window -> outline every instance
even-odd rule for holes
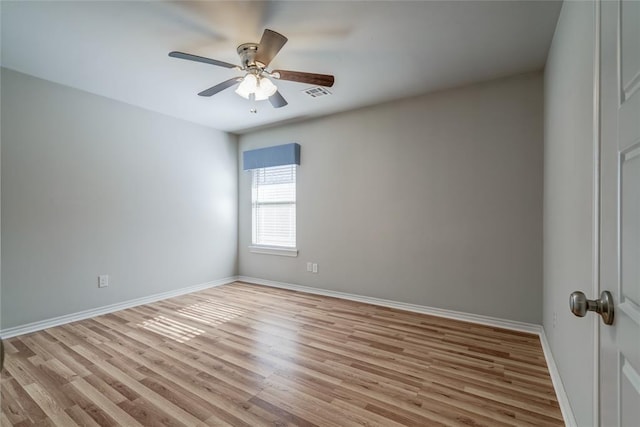
[[[296,248],[296,164],[252,169],[252,245],[271,246],[289,248]]]
[[[243,151],[243,169],[252,173],[252,190],[251,194],[252,208],[252,244],[249,248],[250,252],[264,254],[296,257],[298,253],[296,246],[296,179],[297,165],[300,165],[300,146],[297,142]]]

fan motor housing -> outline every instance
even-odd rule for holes
[[[257,43],[244,43],[237,47],[237,52],[240,57],[241,62],[243,69],[256,74],[261,73],[264,69],[264,64],[255,61],[255,57],[259,46]]]

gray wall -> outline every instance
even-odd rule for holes
[[[237,139],[224,133],[3,69],[2,74],[2,179],[2,329],[232,276],[237,273]],[[108,288],[97,289],[98,274],[109,274],[112,282]]]
[[[405,100],[297,124],[292,124],[240,136],[240,151],[290,142],[300,142],[302,162],[298,172],[297,236],[299,256],[294,258],[248,253],[251,237],[250,173],[239,172],[239,271],[241,275],[527,322],[541,323],[542,221],[543,98],[541,73],[533,73]],[[319,263],[319,274],[306,273],[306,261]]]
[[[543,325],[578,425],[594,425],[592,416],[594,325],[598,316],[589,316],[581,320],[571,314],[568,307],[569,294],[575,290],[582,290],[592,298],[594,240],[593,235],[593,105],[594,11],[592,2],[565,2],[560,15],[545,71],[544,219],[544,258]]]

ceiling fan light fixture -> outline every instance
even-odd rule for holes
[[[256,94],[256,100],[265,100],[272,96],[277,90],[277,88],[268,78],[262,77],[258,79],[258,85],[256,89],[255,96]]]
[[[251,94],[254,94],[256,101],[265,100],[272,96],[277,91],[277,87],[268,79],[264,77],[260,77],[253,74],[247,74],[237,88],[235,92],[242,97],[246,99],[250,99]]]
[[[254,74],[247,74],[243,79],[241,83],[240,83],[235,91],[237,94],[246,99],[249,99],[250,95],[256,92],[256,88],[258,87],[257,78]]]

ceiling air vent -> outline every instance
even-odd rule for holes
[[[326,88],[322,87],[316,87],[308,89],[302,91],[311,97],[316,98],[324,96],[331,95],[331,91],[330,93]]]

